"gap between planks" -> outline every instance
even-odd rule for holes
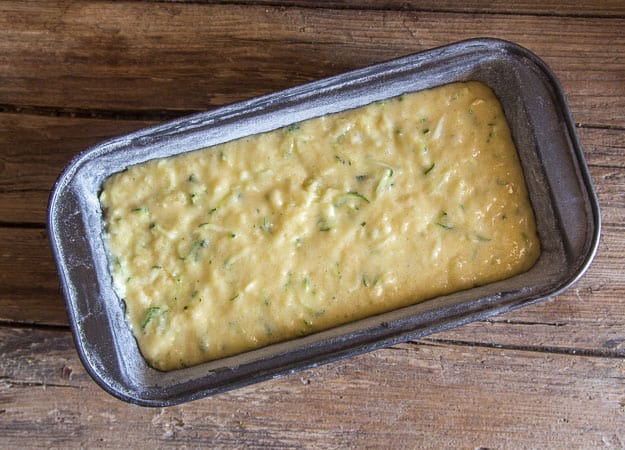
[[[569,347],[542,346],[503,344],[474,341],[468,341],[448,339],[442,339],[426,336],[421,338],[413,340],[409,340],[382,348],[393,349],[400,349],[402,345],[419,346],[475,347],[503,351],[517,351],[521,352],[553,354],[585,357],[615,359],[625,359],[625,351],[620,351],[593,349],[585,349]],[[66,333],[70,333],[70,327],[61,325],[33,324],[5,321],[0,321],[0,329],[14,329],[37,330],[49,332]],[[552,326],[555,324],[547,323],[535,323],[513,322],[517,324],[540,325],[547,325]],[[488,320],[479,320],[474,323],[493,323],[492,319]],[[433,336],[437,333],[435,333],[429,336]]]
[[[126,121],[163,121],[173,120],[181,117],[208,111],[206,110],[196,109],[178,110],[174,109],[150,110],[118,110],[67,108],[63,108],[29,105],[0,104],[0,113],[13,114],[21,114],[34,116],[67,118],[84,119],[102,119]]]
[[[453,346],[476,347],[486,348],[500,350],[510,350],[526,352],[543,353],[601,358],[618,359],[625,359],[625,351],[604,350],[596,349],[589,350],[589,349],[572,348],[549,346],[539,346],[519,345],[490,343],[473,341],[475,342],[457,340],[443,339],[425,337],[418,340],[407,341],[411,344],[418,345],[442,345]],[[480,322],[489,322],[487,321],[477,321]]]
[[[210,111],[227,105],[218,105],[213,108],[201,109],[186,109],[184,110],[164,108],[160,110],[124,110],[100,109],[61,108],[31,105],[0,104],[0,113],[20,115],[25,115],[41,117],[52,117],[82,119],[103,119],[121,121],[145,121],[164,122],[177,119],[183,117]],[[579,130],[594,130],[625,131],[625,126],[606,124],[575,122],[575,128]],[[0,226],[3,226],[1,221]]]
[[[518,2],[511,8],[509,2],[490,2],[489,7],[485,8],[480,2],[461,2],[465,7],[458,7],[458,3],[454,2],[434,1],[409,2],[401,0],[376,1],[372,0],[351,1],[347,0],[329,1],[324,2],[295,0],[287,1],[261,0],[147,0],[152,3],[205,4],[214,4],[238,6],[284,8],[367,11],[418,12],[426,12],[456,14],[476,14],[545,17],[582,18],[625,18],[625,8],[618,1],[604,2],[605,11],[599,11],[592,9],[582,11],[574,9],[563,8],[561,2],[542,2],[538,11],[539,2],[529,7],[519,8]],[[146,0],[129,0],[138,3],[145,2]],[[614,8],[615,12],[607,11]],[[450,2],[450,7],[444,4]]]

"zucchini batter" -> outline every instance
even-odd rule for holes
[[[387,100],[345,112],[312,119],[277,130],[173,157],[146,162],[114,175],[104,182],[101,197],[111,269],[116,292],[125,301],[127,320],[149,365],[162,370],[181,368],[293,338],[441,295],[513,276],[530,268],[539,256],[540,246],[520,164],[501,105],[488,87],[476,82],[456,83]]]

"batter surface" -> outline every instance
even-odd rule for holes
[[[108,178],[100,195],[115,290],[125,303],[127,318],[145,359],[156,369],[170,370],[234,354],[303,335],[447,293],[506,278],[531,268],[541,251],[518,157],[500,104],[489,88],[477,82],[451,84],[295,124],[275,131],[172,157],[143,163]]]

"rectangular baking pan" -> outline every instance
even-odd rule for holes
[[[548,67],[534,54],[510,42],[491,39],[474,39],[438,48],[176,120],[101,143],[76,156],[57,181],[50,200],[48,226],[66,302],[66,308],[80,358],[93,379],[112,395],[129,402],[153,407],[181,403],[323,363],[419,337],[527,305],[561,292],[575,282],[589,266],[598,246],[600,230],[599,206],[562,88]],[[444,296],[303,337],[234,356],[171,372],[162,372],[147,366],[125,321],[123,303],[114,292],[103,240],[103,220],[98,197],[103,181],[110,175],[147,160],[166,157],[289,125],[306,119],[345,110],[406,93],[465,80],[479,80],[492,88],[501,101],[520,157],[536,219],[542,253],[536,265],[527,272],[505,280]]]

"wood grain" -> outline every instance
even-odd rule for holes
[[[620,17],[625,16],[625,4],[619,0],[612,0],[602,1],[600,7],[592,2],[573,0],[566,1],[548,0],[528,0],[511,2],[507,0],[491,0],[487,2],[482,1],[446,0],[441,1],[433,0],[328,0],[323,2],[304,0],[198,0],[201,2],[208,3],[278,6],[287,7],[291,6],[317,8],[397,10],[410,11],[431,11],[455,13],[486,13],[490,14],[531,15],[602,17]],[[163,2],[188,3],[197,0],[157,0]]]
[[[22,224],[45,224],[48,201],[53,185],[71,159],[90,146],[112,137],[130,132],[155,123],[146,121],[42,116],[37,115],[0,113],[0,201],[1,221]]]
[[[14,425],[9,429],[0,425],[5,445],[16,448],[27,439],[32,446],[112,446],[116,447],[211,446],[295,447],[408,448],[433,445],[443,448],[462,446],[493,448],[513,446],[525,447],[538,442],[546,448],[619,447],[625,443],[625,397],[622,388],[625,377],[625,364],[622,359],[598,358],[422,343],[407,344],[353,358],[184,405],[159,410],[128,406],[104,393],[90,380],[77,359],[68,333],[33,329],[0,329],[0,352],[5,358],[0,374],[0,407],[2,423]]]
[[[56,269],[46,231],[40,229],[2,228],[0,235],[0,248],[2,252],[0,256],[0,322],[57,325],[67,325],[67,318]]]
[[[148,8],[141,2],[28,2],[5,1],[0,4],[0,78],[6,88],[0,91],[0,104],[6,108],[39,108],[43,111],[115,111],[121,114],[158,114],[164,110],[175,113],[201,110],[281,89],[403,55],[473,37],[486,35],[515,41],[540,55],[552,67],[563,83],[578,122],[624,127],[625,119],[621,113],[625,108],[625,18],[569,17],[533,15],[461,14],[424,11],[385,10],[365,10],[201,4],[157,3]]]

